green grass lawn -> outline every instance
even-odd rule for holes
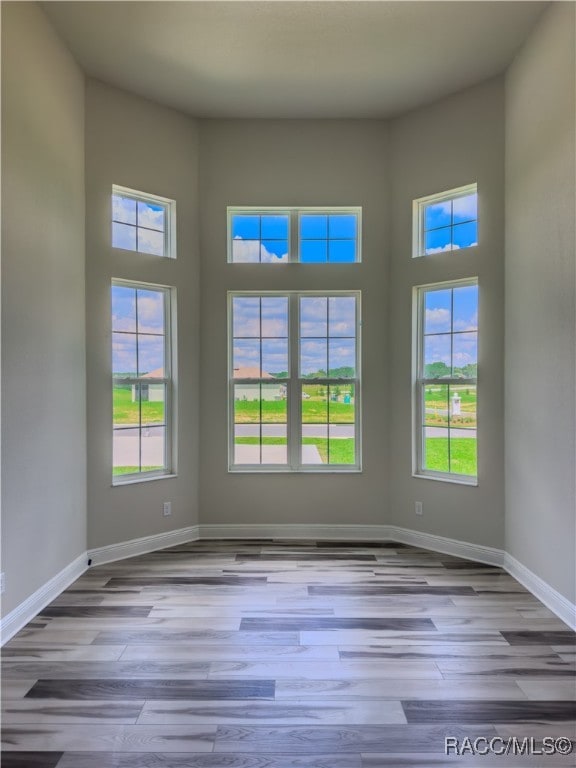
[[[475,476],[477,472],[477,459],[476,438],[450,438],[450,461],[448,457],[448,438],[438,437],[426,438],[425,445],[425,468],[432,471],[449,472],[458,474]]]
[[[141,472],[160,470],[164,468],[160,466],[145,466],[140,469],[139,467],[135,466],[117,466],[113,468],[113,476],[137,473]]]
[[[328,439],[324,438],[304,437],[303,444],[316,446],[324,464],[355,464],[354,445],[354,438],[335,438],[330,441],[330,460],[328,463]],[[261,439],[263,445],[286,445],[286,438],[278,437],[265,437]],[[235,444],[256,445],[260,442],[259,437],[240,437],[235,439]]]
[[[287,419],[286,401],[262,401],[262,419],[260,419],[260,401],[248,401],[238,400],[234,402],[235,412],[235,424],[266,422],[264,423],[286,423]],[[302,402],[302,411],[303,423],[327,423],[327,401],[309,399]],[[329,417],[329,423],[354,423],[354,405],[337,402],[330,402]]]
[[[115,425],[135,424],[139,424],[139,406],[138,402],[133,402],[131,387],[125,388],[115,387],[113,391],[113,419]],[[164,403],[160,401],[142,401],[142,424],[164,423]]]

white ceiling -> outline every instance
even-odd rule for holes
[[[445,96],[504,71],[547,3],[515,1],[389,2],[385,0],[232,0],[139,2],[44,2],[43,8],[87,74],[198,117],[317,118],[380,118],[395,115]]]

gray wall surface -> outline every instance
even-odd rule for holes
[[[503,204],[504,123],[503,82],[498,78],[397,119],[391,123],[391,149],[393,181],[391,261],[390,284],[394,286],[386,326],[390,335],[390,357],[388,367],[390,386],[390,523],[428,533],[500,548],[504,545],[503,408],[503,299],[504,227]],[[416,286],[478,276],[479,286],[478,450],[478,486],[474,487],[412,477],[412,419],[412,288]],[[412,259],[412,200],[468,184],[478,183],[479,209],[479,245],[472,248]],[[423,517],[415,516],[415,501],[423,501]]]
[[[2,439],[2,567],[6,575],[6,590],[1,601],[4,613],[8,613],[86,550],[85,302],[84,255],[84,77],[37,6],[31,3],[2,3],[2,11]]]
[[[198,164],[197,135],[194,121],[174,111],[89,79],[86,94],[86,205],[89,212],[86,230],[87,278],[87,322],[88,510],[88,547],[92,548],[190,526],[198,522],[198,361],[199,349]],[[112,466],[111,320],[110,287],[112,278],[131,280],[174,287],[177,293],[177,385],[176,392],[178,477],[112,487]],[[177,200],[177,259],[171,259],[112,248],[110,216],[112,184]],[[172,501],[172,517],[162,517],[162,503]]]
[[[509,553],[571,601],[576,599],[575,547],[576,541],[575,437],[576,433],[575,404],[576,381],[575,368],[575,103],[574,4],[554,2],[524,46],[507,74],[506,85],[506,421],[506,547]]]
[[[202,310],[201,469],[201,523],[281,523],[378,524],[386,520],[387,459],[386,324],[388,293],[388,197],[387,124],[377,121],[230,121],[201,121]],[[227,290],[332,290],[362,289],[363,409],[363,474],[252,474],[227,473]],[[308,205],[363,206],[363,263],[314,265],[300,264],[270,265],[226,264],[226,207],[230,205]]]

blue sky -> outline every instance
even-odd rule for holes
[[[162,292],[138,289],[114,285],[112,289],[113,368],[114,373],[128,373],[141,375],[164,367],[164,296]],[[138,302],[138,326],[136,329],[136,298]],[[138,352],[139,371],[137,369],[137,348]]]
[[[301,353],[301,374],[306,374],[343,366],[355,367],[355,297],[302,297],[300,303]],[[242,297],[233,298],[234,368],[258,367],[262,352],[262,367],[265,372],[274,373],[288,370],[288,301],[286,297],[262,297],[262,336],[274,337],[260,339],[260,297]]]
[[[468,364],[477,363],[478,292],[478,285],[473,285],[444,290],[428,291],[425,296],[425,364],[442,361],[448,366],[461,367]],[[451,341],[450,332],[456,332],[453,341],[453,353],[451,358]]]
[[[474,246],[478,243],[477,224],[477,193],[441,202],[427,205],[424,210],[425,252],[428,254]]]
[[[288,260],[289,244],[289,214],[233,214],[232,219],[232,258],[234,262],[282,262]],[[356,248],[357,226],[356,216],[352,214],[300,214],[300,260],[307,263],[336,262],[354,262],[356,258]]]
[[[164,255],[165,206],[139,201],[118,195],[112,195],[112,243],[113,247],[131,250],[158,255]]]

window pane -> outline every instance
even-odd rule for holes
[[[300,246],[300,261],[304,263],[323,263],[327,261],[327,240],[302,240]]]
[[[246,436],[253,436],[259,433],[259,429],[253,426],[260,423],[260,384],[256,383],[243,383],[234,385],[234,422],[238,425],[247,425],[244,431],[240,430],[239,434]]]
[[[455,474],[477,476],[477,445],[476,430],[454,429],[450,429],[450,471]]]
[[[461,224],[453,227],[453,233],[452,240],[454,248],[464,248],[477,245],[477,222],[469,222],[471,223]]]
[[[267,337],[281,337],[286,338],[288,335],[288,301],[287,297],[263,297],[261,301],[262,325],[262,336]]]
[[[453,220],[454,224],[477,219],[477,193],[457,198],[453,200]]]
[[[300,217],[300,235],[301,239],[326,239],[328,236],[328,216],[319,214],[302,214]]]
[[[113,390],[113,475],[124,474],[139,471],[140,451],[139,425],[140,421],[139,387],[136,383],[132,385],[114,385]]]
[[[163,292],[138,289],[137,294],[138,328],[139,333],[149,333],[164,334],[164,296]]]
[[[450,470],[448,429],[444,429],[439,427],[426,427],[424,430],[424,446],[423,467],[427,470],[448,473]]]
[[[263,240],[261,250],[261,263],[273,263],[288,260],[288,242],[285,240]]]
[[[138,226],[161,231],[164,231],[165,209],[163,206],[142,201],[138,201]]]
[[[302,340],[300,348],[300,368],[301,376],[305,377],[320,378],[326,378],[327,374],[327,339],[315,339],[313,340]]]
[[[112,369],[114,377],[135,377],[137,373],[136,335],[125,333],[112,333],[113,352],[112,357]]]
[[[357,232],[357,226],[356,215],[350,214],[333,214],[329,216],[329,237],[339,239],[339,238],[346,239],[350,238],[355,240]]]
[[[450,226],[452,219],[452,200],[448,200],[437,203],[432,203],[426,206],[424,212],[424,222],[426,230]]]
[[[263,423],[272,424],[285,424],[287,421],[287,393],[286,384],[261,384],[261,419]],[[273,435],[273,431],[268,433]]]
[[[354,378],[355,374],[355,340],[346,338],[331,338],[329,341],[329,367],[328,376],[335,378]]]
[[[425,248],[426,254],[432,254],[445,251],[448,251],[452,249],[451,239],[452,227],[448,227],[427,232],[425,236]]]
[[[238,238],[242,240],[260,240],[260,216],[256,215],[246,215],[236,214],[232,216],[232,238],[234,239]]]
[[[329,429],[328,452],[328,463],[332,465],[334,464],[341,465],[350,465],[355,463],[355,443],[354,426],[344,427],[330,425]]]
[[[432,290],[425,293],[425,307],[424,330],[424,334],[434,334],[447,332],[451,332],[451,314],[452,290]]]
[[[475,429],[477,425],[477,389],[476,385],[451,385],[449,389],[450,423],[452,427],[467,429]]]
[[[128,287],[112,285],[112,331],[136,332],[136,290]]]
[[[477,362],[477,332],[455,333],[453,339],[453,364],[452,375],[471,378],[476,376]]]
[[[112,227],[112,247],[129,250],[136,250],[136,229],[134,226],[113,222]]]
[[[165,450],[165,426],[155,426],[153,427],[143,427],[141,431],[141,471],[145,472],[164,469],[166,465]]]
[[[355,297],[347,296],[345,297],[330,297],[328,300],[328,307],[329,325],[328,332],[331,337],[355,337],[356,331],[356,301]]]
[[[234,340],[233,357],[234,378],[261,378],[260,353],[260,340],[239,339]]]
[[[356,242],[353,240],[329,240],[329,261],[337,263],[348,263],[355,262],[356,258]]]
[[[121,222],[136,225],[136,202],[135,200],[118,195],[112,195],[112,221]]]
[[[164,337],[160,336],[138,335],[138,375],[143,376],[147,375],[151,378],[164,378],[164,362],[165,358]]]
[[[263,239],[278,239],[288,241],[289,223],[289,215],[263,215],[261,218],[261,235]]]
[[[147,426],[157,426],[166,424],[165,405],[165,384],[152,384],[140,383],[140,390],[141,424]]]
[[[300,300],[300,335],[302,338],[309,337],[318,337],[327,336],[327,298],[323,297],[302,297]]]
[[[477,330],[478,324],[478,285],[456,287],[453,292],[453,327],[454,331],[458,331]]]
[[[423,421],[426,426],[439,426],[448,427],[449,405],[449,390],[448,385],[434,385],[428,384],[423,388],[424,394]]]
[[[328,386],[319,384],[321,385],[302,385],[302,421],[303,425],[309,424],[326,423],[328,419]],[[303,427],[304,435],[311,435]]]
[[[251,297],[234,297],[232,302],[233,316],[233,333],[234,337],[260,337],[260,299]]]
[[[234,239],[232,243],[232,258],[233,262],[244,263],[260,263],[260,240],[250,240]]]
[[[138,243],[138,251],[142,253],[146,253],[154,255],[163,256],[164,254],[164,233],[145,229],[139,227],[137,231]]]
[[[444,335],[429,335],[424,338],[424,378],[434,378],[451,377],[451,334]]]
[[[334,425],[340,425],[341,429],[334,431],[334,434],[344,438],[353,436],[353,426],[355,422],[355,401],[354,384],[333,385],[329,385],[329,399],[328,404],[329,418],[329,422]]]
[[[275,377],[288,375],[288,339],[263,339],[262,344],[262,370],[264,376],[269,375]]]
[[[286,425],[277,424],[279,425],[262,425],[262,441],[261,455],[263,464],[286,464],[288,459],[287,446],[287,429]]]

